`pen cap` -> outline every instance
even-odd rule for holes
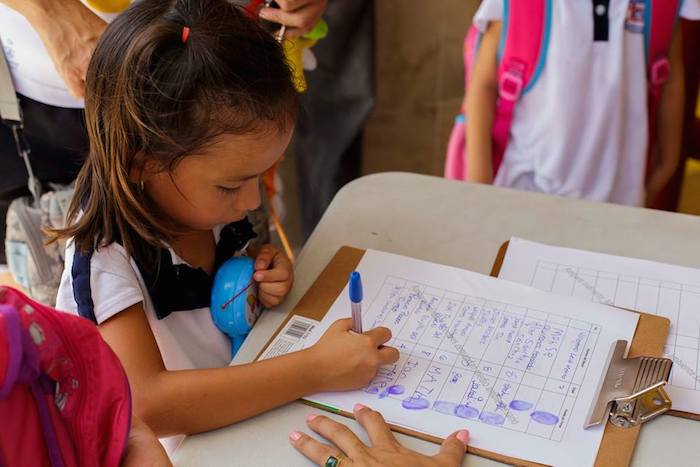
[[[356,303],[360,303],[363,298],[363,292],[361,278],[359,272],[353,271],[350,276],[349,285],[349,293],[351,302]]]

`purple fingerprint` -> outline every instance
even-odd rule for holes
[[[457,407],[456,403],[445,401],[435,401],[433,404],[433,409],[438,412],[446,414],[453,415]]]
[[[467,419],[476,417],[479,415],[479,411],[471,406],[465,405],[457,405],[454,409],[454,414],[458,417]]]
[[[538,423],[548,425],[555,425],[558,423],[559,419],[557,416],[548,412],[540,411],[536,411],[532,413],[531,412],[530,416],[532,420]]]
[[[376,394],[379,393],[379,388],[377,387],[370,387],[366,389],[365,392],[372,394]]]
[[[506,419],[503,415],[491,412],[482,412],[479,416],[479,420],[485,423],[492,425],[502,425]]]
[[[379,399],[381,399],[385,398],[389,395],[387,391],[386,390],[382,392],[379,395]]]
[[[421,397],[410,397],[403,400],[402,405],[403,408],[411,410],[421,410],[426,409],[430,406],[430,402],[426,399]]]
[[[387,390],[388,393],[394,395],[399,395],[404,393],[405,392],[405,388],[401,385],[391,385]]]
[[[526,411],[532,408],[533,406],[534,405],[530,402],[521,400],[512,400],[509,405],[510,408],[517,411]]]

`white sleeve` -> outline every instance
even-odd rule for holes
[[[700,0],[684,0],[681,8],[680,15],[682,17],[689,20],[700,20]]]
[[[138,273],[133,262],[121,245],[115,243],[105,247],[101,248],[94,252],[89,263],[89,291],[92,301],[94,314],[98,324],[103,322],[127,308],[144,300],[144,293],[140,285]],[[67,249],[65,267],[57,298],[57,309],[78,313],[77,297],[87,293],[85,285],[74,279],[80,274],[86,274],[87,269],[82,264],[77,268],[73,268],[74,247],[70,245]]]
[[[77,314],[77,307],[73,296],[71,271],[73,252],[73,247],[69,245],[66,249],[64,268],[57,293],[56,302],[56,309],[62,311],[69,312],[73,314]]]
[[[485,32],[488,26],[489,22],[496,21],[503,21],[503,0],[483,0],[473,18],[473,23],[477,28],[477,29],[483,33]]]

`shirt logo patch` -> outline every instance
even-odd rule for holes
[[[625,20],[625,30],[635,33],[643,33],[645,24],[645,0],[630,0],[629,2]]]

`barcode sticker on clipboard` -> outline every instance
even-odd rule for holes
[[[282,330],[268,346],[261,356],[260,360],[268,359],[303,349],[306,340],[311,333],[319,323],[318,321],[297,315],[293,315]]]

